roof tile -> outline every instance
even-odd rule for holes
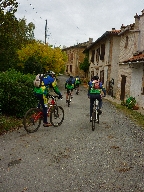
[[[127,60],[124,61],[124,63],[130,62],[143,61],[144,61],[144,53],[140,53],[142,54],[135,55]]]

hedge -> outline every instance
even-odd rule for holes
[[[10,70],[3,72],[0,73],[0,103],[2,115],[14,116],[18,118],[22,118],[27,110],[32,107],[36,106],[37,101],[34,95],[33,91],[34,87],[33,85],[33,81],[35,77],[34,75],[28,74],[25,75],[13,69],[10,69]]]

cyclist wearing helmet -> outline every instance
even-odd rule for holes
[[[68,95],[71,89],[71,96],[72,94],[73,90],[75,87],[75,79],[71,74],[67,80],[66,79],[65,85],[65,89],[67,89],[66,98],[66,103],[68,99]],[[72,98],[73,97],[71,97],[71,98]]]
[[[80,93],[79,92],[79,87],[81,83],[80,77],[77,75],[75,78],[75,89],[77,89],[76,94]]]
[[[90,122],[92,121],[92,117],[93,105],[95,100],[98,99],[99,103],[99,114],[103,113],[102,112],[101,110],[102,106],[102,102],[101,91],[103,91],[105,97],[106,95],[106,91],[102,84],[102,81],[101,83],[98,76],[94,76],[90,82],[89,83],[88,94],[88,98],[90,98]]]
[[[50,77],[55,77],[55,72],[51,71],[47,71],[46,74],[47,75],[52,76]]]
[[[52,126],[50,125],[52,124],[48,123],[47,118],[47,105],[48,101],[47,96],[50,92],[50,88],[53,88],[54,92],[58,95],[59,95],[59,99],[62,98],[62,95],[57,86],[57,84],[56,80],[53,76],[54,74],[50,72],[43,75],[44,74],[39,74],[37,75],[35,80],[34,83],[34,93],[36,97],[37,97],[40,102],[41,105],[43,109],[44,118],[43,121],[43,126],[45,127]]]

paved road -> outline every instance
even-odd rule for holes
[[[62,101],[58,101],[65,111],[65,119],[62,125],[58,128],[50,127],[46,128],[42,127],[35,133],[31,134],[27,134],[23,128],[19,130],[0,136],[0,192],[83,192],[144,192],[144,131],[116,109],[109,101],[105,100],[103,104],[103,113],[100,118],[100,123],[94,131],[91,130],[91,124],[89,121],[89,101],[87,98],[87,89],[81,86],[79,96],[75,95],[69,108],[67,106],[64,98]],[[65,94],[64,85],[65,76],[60,76],[59,78],[62,92]]]

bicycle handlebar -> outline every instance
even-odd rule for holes
[[[48,98],[58,98],[60,96],[56,95],[52,95],[48,94],[47,97]]]

